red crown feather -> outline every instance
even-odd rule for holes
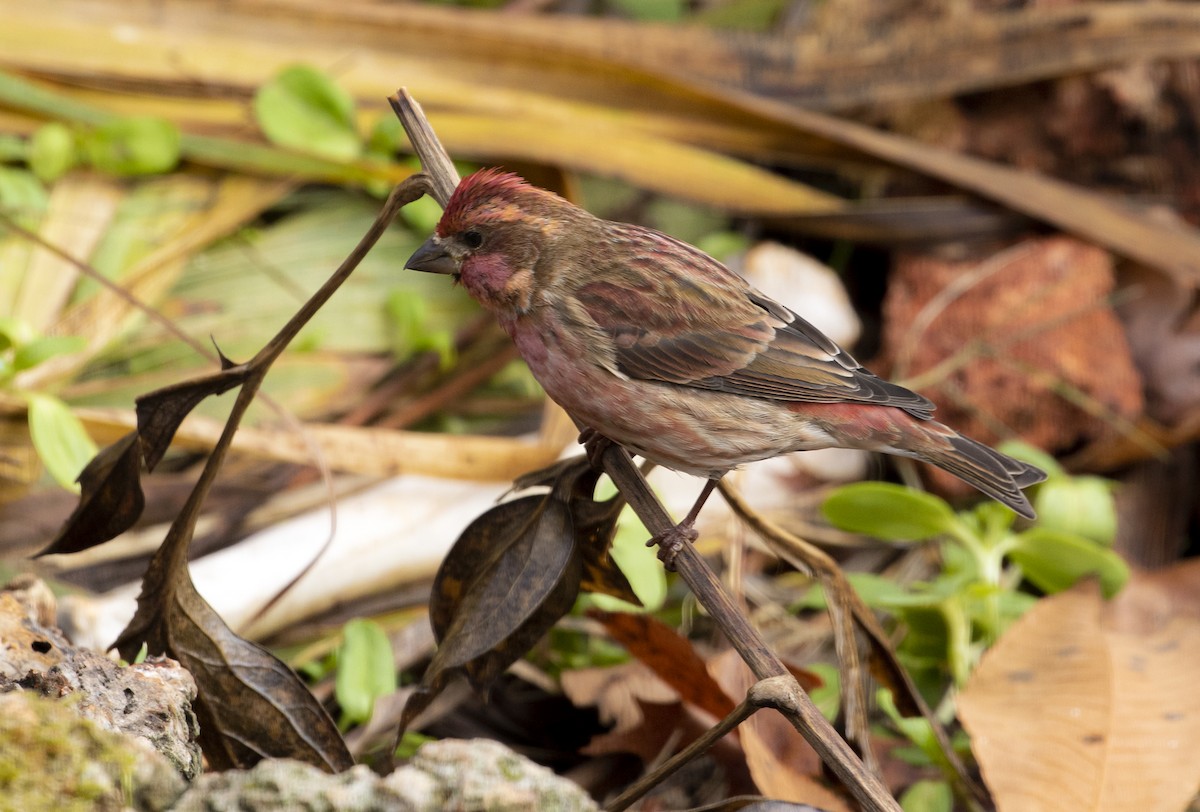
[[[518,175],[495,168],[487,168],[478,171],[461,180],[452,195],[437,226],[437,234],[442,237],[455,233],[463,227],[465,214],[476,210],[488,200],[494,198],[510,201],[514,195],[534,188]]]

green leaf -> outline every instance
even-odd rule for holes
[[[388,295],[385,304],[385,311],[392,328],[392,350],[397,357],[404,358],[420,352],[432,351],[438,354],[441,369],[449,369],[457,358],[453,331],[447,326],[435,327],[430,316],[427,298],[419,291],[404,289],[394,291]]]
[[[827,498],[822,507],[823,513],[831,523],[842,529],[890,541],[912,541],[928,539],[958,529],[958,521],[953,511],[945,501],[933,495],[890,483],[874,482],[861,482],[838,488]]]
[[[1038,518],[1038,527],[1079,535],[1108,547],[1114,542],[1117,529],[1117,519],[1115,501],[1113,497],[1113,482],[1092,476],[1056,477],[1041,485],[1034,500]]]
[[[338,669],[335,682],[335,694],[342,711],[343,722],[361,724],[370,720],[376,700],[395,691],[397,684],[393,652],[390,641],[383,629],[372,620],[355,619],[348,622],[343,629],[343,640],[338,652]]]
[[[87,342],[84,338],[77,336],[47,336],[35,339],[19,347],[14,355],[13,364],[14,371],[20,371],[34,367],[55,356],[76,352],[84,348]]]
[[[415,756],[418,749],[425,743],[438,740],[434,737],[409,730],[405,730],[394,754],[395,758],[399,760],[408,760]]]
[[[15,162],[27,160],[29,149],[28,141],[20,136],[9,134],[0,133],[0,163]]]
[[[954,807],[952,791],[948,783],[941,781],[926,780],[915,781],[899,798],[899,803],[904,812],[952,812]]]
[[[1096,575],[1099,579],[1104,597],[1109,598],[1116,594],[1130,576],[1128,565],[1116,553],[1080,536],[1036,526],[1013,538],[1014,545],[1009,554],[1009,559],[1020,566],[1028,580],[1049,594],[1068,589],[1084,576]]]
[[[835,720],[838,714],[840,705],[840,675],[838,667],[834,664],[817,662],[808,664],[804,667],[821,678],[823,684],[810,690],[809,695],[815,705],[825,718],[831,722]]]
[[[12,316],[0,316],[0,351],[6,350],[12,347],[20,347],[36,339],[37,333],[30,323]]]
[[[713,257],[723,261],[748,249],[750,245],[750,240],[746,235],[726,230],[712,232],[696,241],[696,247]]]
[[[693,17],[694,21],[714,28],[743,31],[755,31],[766,32],[779,16],[781,12],[788,4],[788,0],[732,0],[732,2],[724,2],[704,6]]]
[[[408,143],[403,127],[398,118],[389,112],[377,119],[368,136],[365,147],[365,152],[367,156],[387,161],[394,161],[397,150],[406,147]]]
[[[29,224],[45,210],[48,204],[48,195],[45,188],[34,174],[26,170],[0,166],[0,209],[21,215],[23,224]]]
[[[47,470],[61,486],[77,493],[81,490],[75,481],[80,473],[97,452],[97,448],[78,419],[64,402],[55,396],[41,393],[26,393],[29,413],[28,418],[33,445]]]
[[[354,102],[351,96],[324,73],[309,65],[293,65],[284,70],[257,91],[254,102],[255,115],[266,137],[275,144],[332,160],[349,161],[361,156],[363,149],[354,121]]]
[[[921,749],[933,763],[942,763],[944,759],[940,746],[929,722],[924,717],[903,717],[895,704],[893,693],[889,689],[879,688],[876,694],[877,705],[889,718],[902,734]]]
[[[427,195],[407,205],[401,211],[401,218],[418,234],[423,235],[432,234],[442,215],[441,206],[431,197]]]
[[[37,177],[44,182],[50,183],[62,176],[78,163],[78,152],[74,135],[69,127],[60,122],[51,122],[42,126],[35,132],[30,141],[28,160],[30,168]]]
[[[180,157],[180,132],[171,122],[157,117],[145,116],[135,116],[118,119],[104,124],[84,136],[82,140],[85,155],[93,167],[117,175],[142,175],[168,172],[177,165]]]
[[[643,605],[638,607],[617,598],[601,594],[588,595],[589,603],[607,611],[642,612],[654,612],[661,608],[666,601],[668,588],[665,570],[657,559],[656,549],[646,547],[646,541],[651,535],[633,511],[627,507],[622,511],[610,551],[611,556]],[[606,500],[616,494],[616,487],[604,476],[595,490],[595,499]]]
[[[676,22],[682,20],[686,9],[685,0],[609,0],[613,5],[622,12],[636,20],[648,22]]]
[[[1065,472],[1053,456],[1032,445],[1021,441],[1009,440],[1000,444],[997,448],[1001,452],[1017,459],[1034,465],[1042,469],[1051,478],[1066,476]]]
[[[993,500],[988,500],[977,504],[969,514],[964,514],[964,519],[969,517],[974,520],[976,532],[984,542],[985,547],[989,548],[993,547],[1007,537],[1017,517],[1011,509]]]

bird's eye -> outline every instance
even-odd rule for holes
[[[484,239],[482,233],[476,230],[468,230],[462,234],[462,242],[470,249],[478,249],[482,244]]]

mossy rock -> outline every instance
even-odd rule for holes
[[[168,809],[184,790],[187,784],[159,753],[138,739],[105,730],[74,712],[69,701],[46,700],[23,691],[0,695],[0,810],[57,810],[61,812],[102,812],[131,809],[150,812]]]

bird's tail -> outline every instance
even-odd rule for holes
[[[1046,474],[1041,469],[1001,453],[990,447],[962,435],[935,421],[914,421],[915,426],[924,436],[923,441],[901,451],[905,456],[914,456],[929,462],[958,477],[987,495],[1006,505],[1025,518],[1034,519],[1036,515],[1022,489],[1046,479]]]

